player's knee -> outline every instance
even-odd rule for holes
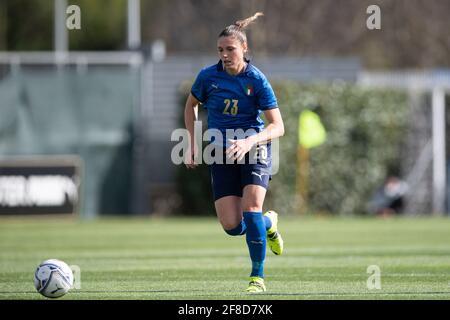
[[[239,226],[239,221],[235,221],[235,219],[220,219],[220,223],[223,229],[226,230],[230,230],[235,228]]]
[[[252,196],[250,197],[245,197],[243,200],[242,204],[242,208],[244,212],[260,212],[262,211],[263,203],[263,199],[262,201],[257,197]]]

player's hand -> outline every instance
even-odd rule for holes
[[[233,160],[238,160],[238,161],[242,160],[245,156],[246,153],[250,151],[254,144],[252,140],[248,137],[249,138],[236,140],[231,139],[227,140],[231,143],[231,145],[226,151],[226,155]]]
[[[187,168],[190,169],[195,169],[198,165],[199,164],[195,162],[195,158],[197,158],[198,152],[198,147],[194,145],[194,148],[189,148],[185,154],[185,157],[184,162]]]

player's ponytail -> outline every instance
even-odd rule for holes
[[[228,26],[224,29],[223,29],[219,35],[219,39],[221,37],[233,36],[237,38],[242,44],[247,42],[247,39],[245,31],[248,26],[256,20],[259,16],[263,16],[263,12],[257,12],[252,16],[245,19],[236,21],[234,24]]]
[[[247,26],[254,22],[259,16],[263,16],[264,14],[261,12],[257,12],[252,16],[242,20],[236,21],[235,24],[239,29],[244,30],[248,27]]]

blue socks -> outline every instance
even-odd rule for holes
[[[226,233],[232,236],[236,236],[245,234],[247,229],[246,225],[244,221],[245,220],[241,220],[240,224],[236,227],[234,229],[228,230],[224,230]]]
[[[247,228],[246,224],[244,220],[241,220],[240,224],[233,229],[227,230],[224,229],[224,231],[228,234],[232,236],[238,236],[242,235],[246,233]],[[263,216],[264,224],[265,222],[265,227],[266,231],[270,229],[272,225],[272,223],[270,219],[266,216]]]
[[[263,217],[262,212],[244,212],[243,214],[244,222],[247,228],[246,235],[246,241],[248,246],[251,259],[252,265],[251,277],[259,277],[263,278],[264,276],[263,269],[264,271],[264,263],[266,251],[266,225]]]
[[[272,223],[270,219],[268,218],[270,217],[264,216],[263,217],[265,224],[266,231],[270,229],[272,227]]]
[[[262,215],[262,212],[243,212],[243,219],[238,226],[230,230],[225,230],[226,233],[232,236],[238,236],[246,234],[246,239],[252,263],[252,269],[251,276],[264,277],[264,264],[266,249],[266,231],[271,228],[272,224],[271,220],[267,217]]]

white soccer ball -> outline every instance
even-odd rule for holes
[[[55,259],[51,259],[43,262],[38,266],[35,272],[34,281],[35,287],[38,292],[44,296],[50,298],[58,298],[66,294],[73,286],[73,273],[69,266],[64,262],[60,260]]]

